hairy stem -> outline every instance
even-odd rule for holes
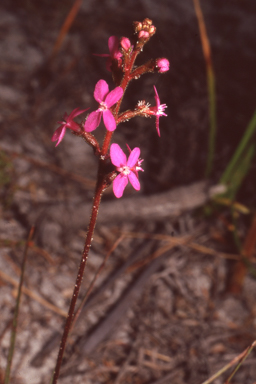
[[[64,330],[61,341],[57,360],[56,365],[51,384],[56,384],[58,379],[61,365],[64,353],[67,340],[72,324],[75,312],[75,308],[81,285],[83,277],[85,267],[87,262],[89,251],[91,245],[92,239],[97,217],[98,212],[101,198],[105,185],[103,180],[97,183],[93,204],[91,216],[83,252],[80,263],[72,297],[68,314],[65,325]],[[100,179],[100,177],[97,178]]]

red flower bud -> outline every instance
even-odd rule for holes
[[[130,48],[131,47],[131,43],[129,39],[125,37],[122,37],[120,41],[120,44],[123,49],[127,52]]]
[[[139,38],[144,38],[145,39],[149,38],[149,33],[147,31],[141,30],[138,35]]]
[[[156,60],[156,69],[159,71],[157,72],[163,73],[169,70],[169,61],[165,58],[160,58]]]

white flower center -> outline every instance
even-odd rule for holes
[[[129,168],[127,165],[123,166],[116,169],[121,173],[126,176],[130,174],[130,166]]]
[[[157,109],[156,115],[163,115],[165,108],[167,107],[166,104],[162,104],[158,107],[158,111]]]
[[[107,105],[105,104],[107,103],[101,102],[99,105],[99,110],[104,111],[108,109]]]

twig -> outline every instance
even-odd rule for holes
[[[123,239],[125,237],[121,235],[115,242],[109,251],[106,255],[103,261],[95,275],[87,291],[74,316],[74,318],[70,331],[71,332],[81,312],[84,307],[87,300],[94,286],[97,279],[105,266],[107,261],[109,257]]]
[[[241,362],[244,361],[244,360],[255,346],[256,344],[256,339],[251,345],[250,347],[247,347],[245,351],[244,351],[236,357],[215,374],[201,384],[208,384],[210,383],[221,375],[225,372],[230,368],[239,362],[240,362],[238,367],[239,367]],[[230,377],[228,380],[229,380],[232,378]],[[236,372],[237,368],[234,373],[232,375]],[[224,383],[226,384],[228,382]]]
[[[256,339],[251,345],[251,346],[247,348],[244,352],[244,356],[242,357],[240,362],[239,362],[237,366],[231,374],[225,383],[225,384],[229,384],[230,382],[230,381],[240,367],[241,365],[246,359],[251,352],[252,350],[256,345]]]
[[[53,164],[47,163],[40,160],[35,159],[32,157],[4,148],[0,146],[1,150],[9,153],[13,158],[18,157],[36,166],[43,168],[45,168],[50,171],[58,174],[62,176],[67,177],[86,186],[87,187],[94,188],[96,183],[95,181],[89,179],[74,173],[68,171],[64,169]]]
[[[34,292],[23,286],[22,286],[21,290],[23,291],[21,292],[32,298],[45,307],[58,314],[66,318],[67,316],[67,312],[66,312],[61,309],[50,303],[40,296]],[[19,285],[19,283],[11,277],[2,271],[0,269],[0,278],[16,287],[20,286]]]
[[[89,296],[82,309],[81,315],[79,316],[78,321],[83,318],[85,314],[89,307],[91,307],[106,290],[110,286],[115,282],[118,277],[120,277],[135,260],[140,258],[143,255],[148,252],[150,252],[150,248],[152,247],[152,242],[148,242],[141,245],[137,249],[132,252],[131,256],[128,257],[126,261],[109,276],[107,278],[101,285],[98,289]],[[41,366],[44,358],[48,356],[51,351],[55,348],[61,336],[59,332],[54,332],[50,337],[45,343],[42,348],[40,352],[35,356],[31,362],[33,366],[37,367]]]
[[[129,367],[130,363],[134,356],[135,351],[137,347],[138,343],[139,340],[137,339],[133,344],[131,349],[124,363],[120,369],[114,382],[114,384],[119,384],[122,382],[123,378]]]
[[[106,336],[110,334],[111,330],[115,327],[117,322],[121,319],[124,314],[134,300],[137,299],[145,285],[148,281],[150,277],[161,265],[163,261],[167,254],[163,254],[162,256],[155,260],[141,272],[139,276],[135,281],[131,283],[129,287],[112,310],[110,312],[106,318],[100,323],[90,335],[85,338],[81,338],[79,341],[80,349],[83,353],[90,354],[97,346],[100,343],[104,340]]]
[[[150,220],[161,219],[179,216],[181,213],[198,208],[203,206],[218,193],[223,193],[227,190],[224,186],[217,185],[210,187],[206,181],[200,181],[184,186],[179,187],[172,189],[167,192],[155,194],[147,196],[139,196],[135,195],[131,197],[127,197],[122,200],[116,200],[104,202],[101,203],[101,208],[98,217],[98,222],[105,223],[127,220],[131,221],[136,220]],[[89,204],[84,204],[79,207],[79,212],[82,217],[89,217],[91,205]],[[67,206],[63,204],[63,213]],[[60,204],[56,210],[60,211]],[[83,224],[79,222],[80,226]],[[54,207],[52,209],[54,213]],[[77,220],[74,225],[78,222]]]
[[[122,232],[124,231],[120,232],[126,237],[131,238],[143,238],[147,239],[147,238],[161,241],[165,241],[169,243],[174,247],[175,246],[183,246],[188,247],[202,253],[223,258],[227,259],[236,260],[240,260],[241,258],[239,255],[220,252],[200,244],[191,241],[191,236],[189,237],[176,237],[168,235],[156,234],[145,233],[133,232]]]

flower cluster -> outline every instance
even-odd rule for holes
[[[160,136],[159,120],[161,116],[166,116],[165,112],[166,104],[161,104],[159,96],[155,86],[154,87],[156,105],[152,106],[144,100],[139,102],[134,108],[120,112],[120,108],[124,94],[130,82],[138,79],[145,73],[166,73],[169,69],[169,61],[165,58],[154,58],[139,66],[135,65],[136,58],[143,50],[145,45],[156,32],[156,28],[150,19],[146,18],[142,22],[134,21],[134,37],[133,41],[126,37],[119,39],[115,36],[111,36],[108,41],[109,54],[96,55],[107,58],[106,63],[107,70],[111,72],[115,86],[111,91],[107,82],[102,79],[97,82],[94,91],[94,98],[98,104],[97,108],[87,115],[83,122],[78,123],[73,119],[88,110],[75,108],[69,115],[65,113],[62,121],[58,122],[60,125],[52,136],[52,141],[56,141],[58,146],[62,140],[68,128],[72,133],[86,141],[93,149],[94,153],[98,158],[98,170],[92,210],[83,252],[69,311],[66,321],[65,327],[53,376],[52,383],[57,384],[68,335],[74,323],[74,314],[88,254],[92,240],[102,194],[112,183],[114,195],[118,198],[122,197],[125,189],[129,182],[136,191],[140,190],[139,172],[143,170],[141,166],[143,161],[140,157],[140,148],[136,147],[132,149],[127,145],[129,153],[128,157],[117,143],[111,143],[113,134],[119,124],[137,116],[144,117],[155,117],[157,134]],[[106,129],[105,135],[102,145],[92,133],[100,124],[102,119]]]
[[[149,117],[154,116],[156,120],[156,128],[158,136],[160,136],[159,120],[160,116],[167,116],[165,112],[166,104],[161,104],[159,96],[156,87],[154,87],[156,105],[152,106],[144,101],[140,101],[134,109],[119,113],[120,106],[124,93],[130,81],[138,78],[143,74],[149,72],[154,72],[163,73],[169,71],[169,61],[165,58],[152,59],[143,65],[135,68],[134,63],[137,56],[143,49],[143,47],[154,34],[156,29],[151,20],[146,19],[141,22],[135,22],[134,27],[136,38],[134,46],[127,37],[123,37],[119,40],[117,36],[111,36],[108,41],[109,54],[96,54],[96,56],[107,57],[106,65],[107,70],[111,72],[116,85],[114,89],[110,91],[107,83],[104,79],[99,80],[95,86],[94,93],[94,98],[98,104],[98,108],[89,114],[84,123],[79,124],[74,121],[74,118],[83,113],[89,108],[82,110],[77,108],[72,111],[69,116],[65,113],[63,120],[57,123],[61,124],[53,134],[52,141],[57,141],[56,147],[63,139],[67,128],[74,132],[75,134],[84,138],[94,149],[95,154],[101,159],[100,166],[110,158],[114,170],[108,179],[106,174],[106,179],[113,181],[113,191],[117,199],[121,197],[129,181],[135,190],[140,190],[140,184],[138,176],[138,172],[144,170],[141,168],[140,149],[137,147],[132,150],[127,146],[130,153],[128,159],[123,151],[117,143],[110,144],[112,134],[120,123],[137,116]],[[91,134],[100,124],[102,119],[108,133],[101,148],[95,137]],[[110,145],[109,156],[107,152]]]

